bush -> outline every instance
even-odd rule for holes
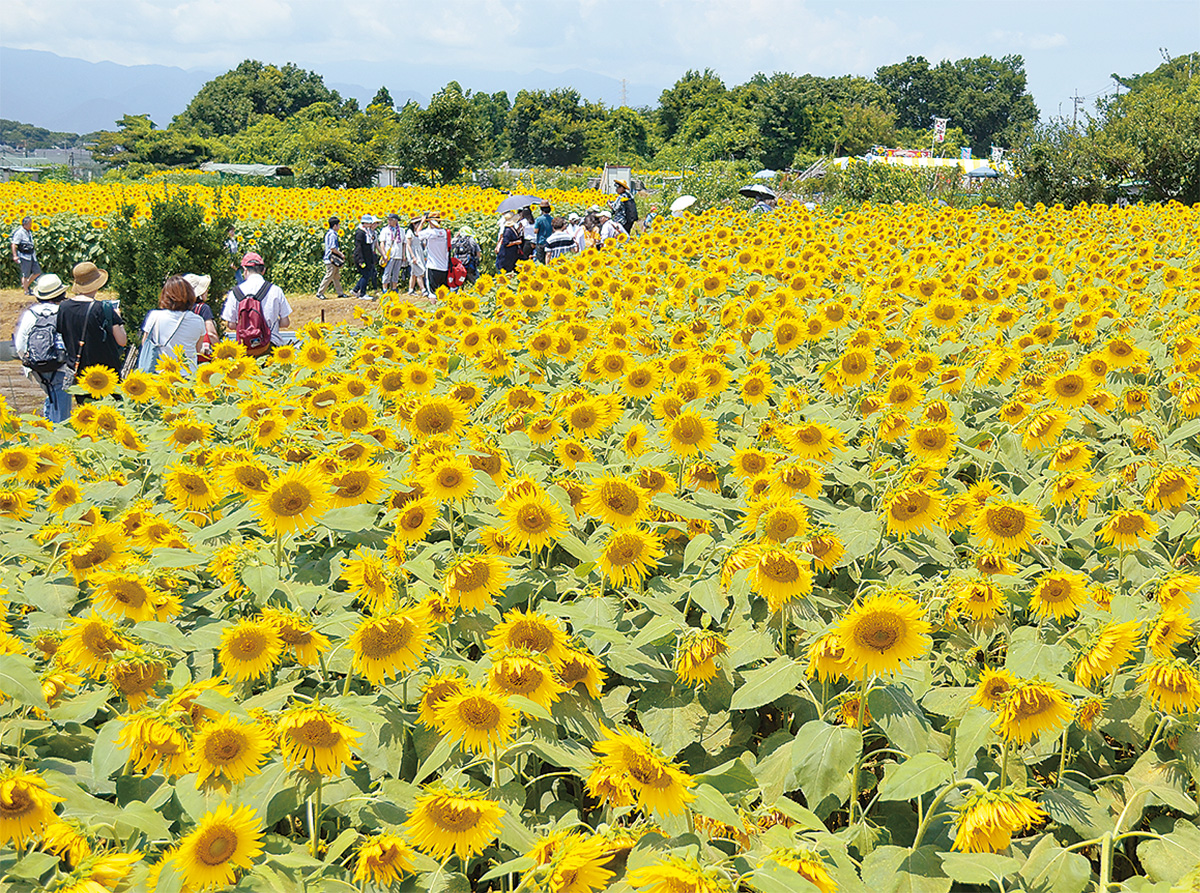
[[[65,282],[70,283],[72,268],[79,262],[90,261],[105,269],[108,259],[103,245],[108,221],[101,218],[94,219],[71,213],[60,213],[47,217],[36,217],[33,235],[39,263],[45,272],[57,274]],[[19,288],[19,268],[11,261],[11,254],[6,262],[0,265],[0,288]],[[2,223],[5,233],[11,233],[20,220],[13,220]]]
[[[138,221],[136,208],[130,204],[124,205],[109,228],[105,245],[112,285],[117,290],[128,329],[131,333],[138,331],[147,312],[157,307],[163,283],[171,275],[190,272],[212,275],[211,295],[220,295],[233,285],[233,276],[224,247],[225,234],[236,218],[234,204],[225,201],[222,192],[217,189],[211,218],[206,221],[206,209],[182,190],[164,190],[163,198],[151,198],[149,216]]]

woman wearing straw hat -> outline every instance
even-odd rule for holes
[[[73,296],[63,301],[56,320],[68,355],[68,368],[74,374],[94,365],[106,366],[116,375],[120,374],[127,336],[124,324],[115,303],[96,299],[96,293],[108,282],[108,273],[90,262],[82,262],[73,267]],[[86,396],[76,395],[76,404],[82,404],[89,400]]]

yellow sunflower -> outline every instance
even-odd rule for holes
[[[837,625],[837,634],[848,659],[853,663],[857,676],[867,672],[882,675],[891,675],[899,672],[905,665],[925,655],[930,647],[930,625],[924,618],[921,606],[909,596],[884,593],[870,596],[851,608]]]

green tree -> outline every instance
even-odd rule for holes
[[[506,131],[508,116],[511,109],[511,103],[505,90],[490,94],[483,92],[470,94],[470,99],[475,110],[480,129],[482,158],[489,160],[497,160],[502,157],[507,148]]]
[[[218,76],[201,87],[184,112],[177,116],[173,123],[184,130],[193,130],[204,136],[227,136],[238,132],[266,114],[283,120],[314,103],[329,103],[345,112],[353,111],[353,105],[342,102],[338,92],[327,89],[320,75],[300,68],[291,63],[281,67],[247,59],[231,71]]]
[[[166,190],[162,196],[151,198],[149,216],[137,220],[137,208],[130,204],[123,206],[106,233],[104,252],[107,258],[113,287],[118,293],[129,332],[133,335],[140,332],[146,313],[157,306],[162,285],[169,276],[186,272],[204,273],[212,276],[211,295],[222,295],[233,285],[233,277],[224,248],[225,234],[236,218],[236,200],[220,190],[216,190],[213,215],[206,220],[208,209],[181,190]]]
[[[1162,81],[1140,82],[1138,88],[1109,106],[1105,124],[1094,135],[1095,151],[1107,175],[1114,180],[1134,179],[1146,183],[1145,197],[1155,200],[1175,199],[1188,205],[1200,201],[1200,69],[1190,83],[1182,87]]]
[[[727,91],[723,81],[709,68],[701,72],[690,69],[670,88],[660,93],[658,119],[665,139],[672,140],[690,116],[699,109],[718,104],[725,98]]]
[[[1080,203],[1103,201],[1106,196],[1106,181],[1103,166],[1096,152],[1094,133],[1081,133],[1067,122],[1059,120],[1035,127],[1025,142],[1014,154],[1014,163],[1019,175],[1016,182],[1020,197],[1029,204],[1040,202],[1049,205],[1060,203],[1070,207]]]
[[[148,115],[124,115],[118,122],[118,130],[98,132],[93,139],[93,157],[109,168],[124,168],[131,164],[145,165],[149,170],[179,166],[194,166],[219,154],[221,150],[219,142],[201,137],[194,133],[175,128],[157,129]]]
[[[381,86],[378,90],[368,107],[377,106],[385,108],[394,112],[394,102],[386,86]]]
[[[598,107],[582,104],[579,92],[566,87],[549,91],[520,91],[514,101],[508,120],[508,133],[511,152],[514,159],[523,164],[554,166],[571,166],[581,164],[585,156],[589,116],[595,117]]]
[[[482,157],[483,137],[476,107],[457,82],[452,81],[432,97],[427,108],[421,109],[414,103],[405,106],[398,129],[397,157],[408,179],[427,179],[436,184],[450,183],[458,180],[464,170],[474,165]]]

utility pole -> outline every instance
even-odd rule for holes
[[[627,106],[627,83],[625,78],[621,78],[621,107]]]
[[[1077,117],[1079,108],[1082,104],[1083,100],[1078,94],[1078,89],[1076,88],[1073,98],[1073,129],[1077,129]]]

